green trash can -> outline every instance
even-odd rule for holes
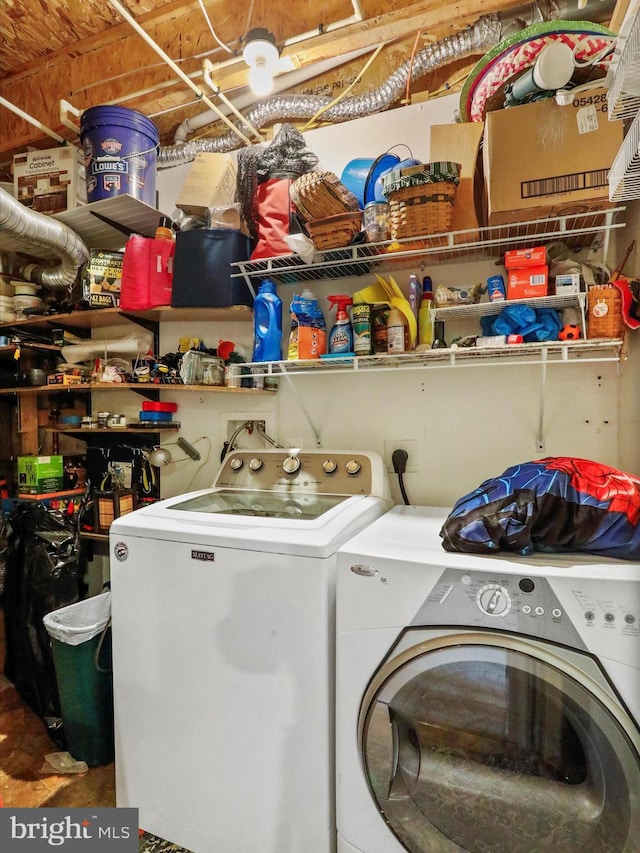
[[[113,689],[111,643],[111,592],[107,591],[51,612],[43,617],[43,622],[50,637],[67,749],[76,760],[84,760],[90,768],[114,761]]]

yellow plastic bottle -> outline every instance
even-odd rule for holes
[[[430,348],[433,341],[433,328],[431,316],[431,311],[433,300],[433,294],[427,291],[423,296],[419,310],[418,321],[418,347],[423,346],[426,348]]]

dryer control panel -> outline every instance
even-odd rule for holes
[[[413,619],[412,625],[454,625],[505,630],[550,640],[577,648],[594,651],[594,646],[610,649],[613,635],[617,635],[617,646],[624,659],[626,646],[637,646],[640,638],[640,582],[597,580],[510,574],[445,568]]]

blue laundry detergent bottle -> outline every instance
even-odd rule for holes
[[[266,279],[261,283],[254,301],[254,341],[253,362],[278,361],[282,359],[282,301],[277,294],[276,284],[272,280]]]

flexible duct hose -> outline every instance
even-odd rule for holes
[[[413,64],[408,60],[395,71],[380,88],[358,96],[344,99],[323,112],[323,121],[338,123],[380,112],[387,108],[403,94],[409,74],[415,80],[457,59],[477,53],[500,42],[501,26],[496,16],[485,16],[462,32],[444,39],[419,51],[414,58]],[[330,96],[300,95],[293,94],[268,98],[248,111],[246,118],[256,129],[275,122],[310,119],[321,109],[332,102]],[[203,139],[159,148],[158,167],[173,166],[192,161],[199,152],[225,152],[239,148],[241,144],[239,137],[232,131],[224,135],[213,139]],[[242,132],[248,132],[248,128],[243,128],[239,122]]]
[[[75,232],[64,224],[50,217],[27,208],[4,190],[0,188],[0,231],[6,231],[26,246],[33,247],[37,255],[37,248],[46,248],[55,252],[60,258],[60,262],[53,267],[45,264],[19,263],[16,272],[24,280],[40,284],[45,287],[54,290],[67,288],[75,281],[79,268],[90,258],[89,249]]]
[[[485,51],[497,45],[502,39],[538,22],[550,20],[585,20],[597,22],[607,20],[617,5],[615,0],[540,0],[494,15],[484,16],[459,34],[447,37],[417,53],[412,63],[408,60],[394,72],[380,88],[359,96],[344,99],[322,113],[323,121],[337,123],[369,115],[387,109],[404,93],[409,75],[415,80],[458,59]],[[310,119],[331,102],[330,96],[294,95],[270,97],[250,109],[245,117],[255,130],[277,122]],[[239,136],[232,131],[219,137],[184,142],[160,148],[157,164],[160,168],[191,162],[199,152],[225,152],[241,147]],[[247,135],[251,129],[239,122],[237,127]]]

